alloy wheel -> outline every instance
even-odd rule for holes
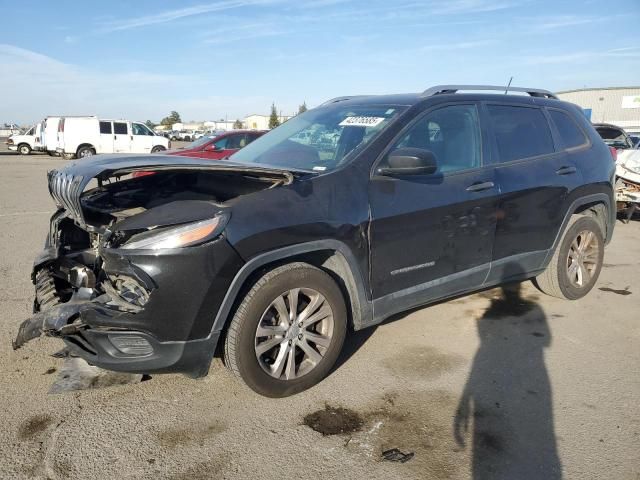
[[[334,327],[333,311],[325,297],[317,291],[309,288],[296,288],[283,293],[273,300],[263,314],[258,324],[255,335],[255,354],[262,369],[272,377],[283,380],[291,380],[305,375],[314,369],[322,360],[331,344]]]
[[[599,252],[600,246],[596,235],[592,231],[586,230],[582,230],[574,239],[570,246],[567,259],[567,275],[572,285],[579,288],[583,287],[589,283],[597,270],[599,258]]]

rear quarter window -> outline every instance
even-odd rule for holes
[[[491,119],[501,162],[505,162],[553,153],[554,147],[552,136],[547,120],[543,112],[538,108],[503,105],[486,105]]]
[[[562,148],[571,148],[580,146],[587,143],[587,138],[584,133],[568,113],[557,110],[548,110],[551,118],[560,136],[560,140]]]

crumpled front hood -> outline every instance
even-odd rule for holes
[[[290,181],[293,177],[291,172],[287,170],[265,166],[256,166],[225,161],[214,162],[210,160],[155,154],[145,155],[114,154],[110,155],[98,155],[73,161],[60,170],[54,171],[65,175],[78,176],[85,178],[106,178],[116,175],[123,175],[134,171],[149,170],[178,169],[196,169],[214,171],[233,171],[271,175],[276,175]]]
[[[162,155],[101,155],[74,161],[59,170],[53,170],[48,173],[49,189],[51,195],[59,206],[65,209],[72,218],[80,225],[85,225],[82,203],[80,199],[87,186],[94,178],[98,180],[99,184],[108,179],[122,177],[137,171],[152,171],[156,172],[185,171],[220,172],[227,175],[232,174],[283,184],[288,184],[292,182],[294,177],[292,172],[276,168],[248,165],[224,161],[213,162],[208,160]]]
[[[634,149],[630,149],[626,150],[622,150],[618,152],[618,158],[616,164],[616,175],[632,182],[640,184],[640,150]]]

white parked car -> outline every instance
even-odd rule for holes
[[[22,155],[27,155],[34,151],[39,151],[44,149],[41,143],[41,137],[42,123],[38,123],[30,128],[25,134],[15,134],[9,137],[6,142],[9,150],[16,151]]]
[[[56,150],[66,157],[80,158],[102,153],[155,153],[166,150],[170,147],[169,139],[157,135],[141,122],[134,122],[126,120],[115,120],[99,119],[95,117],[63,117],[60,122],[58,130],[58,145]]]

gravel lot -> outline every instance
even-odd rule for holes
[[[318,386],[293,398],[276,400],[259,397],[233,379],[217,361],[206,379],[192,380],[176,375],[158,375],[139,384],[140,377],[99,373],[77,361],[50,357],[63,344],[51,338],[34,341],[15,353],[10,343],[20,321],[29,316],[32,307],[31,262],[43,243],[53,205],[47,191],[45,172],[65,162],[42,154],[22,157],[0,150],[0,369],[0,478],[163,478],[174,479],[257,478],[478,479],[483,478],[640,480],[640,222],[617,226],[598,285],[585,299],[573,303],[543,296],[528,283],[507,292],[497,289],[417,310],[350,337],[338,368]],[[393,448],[416,455],[406,463],[381,461],[381,451]]]

